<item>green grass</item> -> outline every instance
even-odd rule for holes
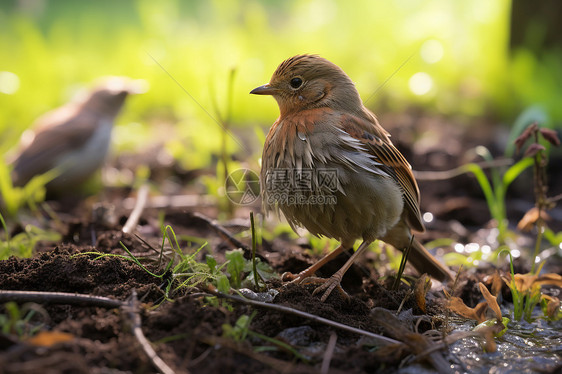
[[[23,231],[15,235],[11,236],[5,220],[1,213],[0,216],[0,223],[3,230],[3,237],[0,241],[0,260],[5,260],[12,256],[21,257],[32,257],[35,246],[39,241],[50,241],[55,242],[61,239],[61,234],[49,230],[45,230],[31,224],[25,225]]]
[[[213,102],[226,103],[232,91],[231,114],[232,128],[271,124],[278,113],[274,100],[247,95],[251,89],[267,81],[275,68],[283,59],[298,53],[318,53],[336,62],[352,77],[364,99],[368,98],[410,57],[408,61],[367,104],[378,108],[383,100],[390,110],[401,110],[410,105],[423,105],[437,112],[478,116],[490,110],[511,119],[519,104],[543,103],[555,118],[562,118],[560,106],[553,101],[561,89],[546,73],[558,67],[554,56],[542,64],[534,57],[519,53],[511,61],[507,51],[510,0],[462,2],[438,1],[411,2],[404,6],[404,1],[373,2],[362,1],[350,6],[342,0],[327,3],[316,1],[171,1],[155,2],[143,0],[114,2],[106,0],[91,3],[66,1],[47,2],[44,9],[20,8],[10,3],[0,4],[0,71],[12,72],[19,78],[19,90],[9,95],[0,93],[0,118],[1,150],[5,152],[14,145],[19,135],[40,114],[69,100],[78,89],[103,75],[126,75],[147,80],[151,91],[131,99],[119,120],[124,129],[116,131],[115,142],[119,149],[136,148],[156,140],[171,142],[170,147],[195,155],[194,167],[209,163],[212,154],[219,154],[221,149],[221,129],[213,109]],[[428,74],[433,83],[427,94],[417,95],[410,90],[410,78],[420,72]],[[253,150],[241,149],[237,142],[230,139],[227,149],[254,157]],[[229,91],[229,75],[233,68],[237,70],[237,80]],[[201,106],[194,102],[169,76],[173,77]],[[514,86],[518,94],[513,99]]]

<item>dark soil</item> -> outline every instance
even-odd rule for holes
[[[162,275],[163,265],[158,265],[157,253],[162,241],[159,213],[164,212],[164,223],[172,226],[185,252],[191,252],[200,247],[190,237],[204,238],[209,244],[197,257],[203,262],[205,254],[213,254],[219,263],[224,262],[224,252],[234,246],[194,213],[198,212],[216,219],[220,210],[214,206],[169,207],[144,210],[135,235],[125,234],[120,230],[131,212],[121,204],[133,191],[126,189],[106,189],[94,199],[65,199],[48,202],[60,221],[48,223],[63,235],[59,243],[39,243],[34,257],[27,259],[12,258],[0,262],[0,290],[65,292],[109,297],[125,302],[135,290],[141,304],[142,330],[162,360],[178,373],[318,373],[323,362],[328,342],[333,334],[337,334],[337,343],[330,364],[330,373],[394,372],[407,352],[388,355],[378,354],[373,342],[358,335],[286,313],[256,308],[206,296],[204,287],[174,292],[166,300],[166,288],[170,280],[170,273],[155,277],[130,260],[120,243],[126,246],[152,272]],[[73,336],[69,341],[38,346],[32,344],[14,331],[4,330],[0,337],[0,373],[151,373],[156,371],[131,331],[128,314],[119,309],[58,304],[26,305],[37,311],[28,323],[47,331],[65,332]],[[335,291],[324,304],[313,293],[314,285],[282,285],[279,280],[270,281],[269,287],[280,291],[273,303],[287,306],[354,327],[379,334],[390,334],[372,318],[372,308],[379,307],[394,311],[400,307],[426,319],[418,327],[420,332],[442,326],[443,292],[433,289],[426,297],[426,313],[422,312],[406,284],[396,291],[391,291],[392,278],[380,278],[389,274],[383,257],[370,253],[348,271],[341,284],[351,297],[347,299]],[[497,153],[500,145],[485,140],[503,138],[489,124],[475,125],[469,133],[460,125],[446,123],[443,119],[411,115],[383,118],[397,145],[417,170],[448,170],[469,161],[467,149],[484,143]],[[465,175],[439,182],[419,180],[422,197],[422,211],[432,211],[435,219],[420,238],[424,241],[445,237],[465,242],[472,241],[477,231],[489,225],[490,216],[481,192],[473,177]],[[257,254],[277,272],[298,272],[317,260],[309,253],[310,243],[305,240],[294,241],[281,234],[270,241],[264,240]],[[454,292],[472,307],[481,300],[476,283],[495,271],[489,264],[476,271],[464,272]],[[514,225],[533,204],[532,187],[526,180],[510,189],[510,222]],[[236,219],[221,221],[224,225],[244,243],[248,246],[248,206],[236,210]],[[186,184],[188,193],[202,193],[197,184],[191,183],[202,172],[180,173],[174,165],[174,170],[158,171],[157,185],[171,174]],[[228,335],[225,326],[233,326],[242,315],[252,316],[249,335],[242,340]],[[319,272],[320,277],[330,277],[350,255],[343,254]],[[561,173],[553,174],[551,195],[561,193]],[[280,340],[300,353],[300,359],[290,350],[265,339],[261,335]],[[548,264],[555,273],[560,270],[560,261]],[[98,257],[93,251],[122,256]],[[259,201],[249,209],[259,212]],[[7,308],[0,306],[0,314],[7,314]],[[559,221],[550,223],[559,231]],[[22,228],[14,225],[13,234]]]

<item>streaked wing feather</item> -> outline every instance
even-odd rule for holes
[[[375,156],[377,160],[383,164],[383,169],[396,180],[403,192],[408,222],[413,229],[421,232],[425,231],[421,218],[420,205],[420,196],[419,189],[409,164],[402,154],[395,147],[390,140],[388,134],[378,123],[373,115],[369,114],[370,120],[363,119],[354,115],[343,113],[341,116],[342,129],[354,138],[366,145],[369,152]]]

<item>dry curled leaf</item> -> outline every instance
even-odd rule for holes
[[[426,301],[425,297],[428,291],[431,287],[431,280],[427,274],[423,274],[416,283],[414,291],[416,302],[419,308],[426,314]]]
[[[520,150],[528,139],[537,131],[538,127],[537,123],[533,123],[527,127],[522,133],[514,142],[518,153]]]
[[[497,297],[502,294],[501,293],[502,287],[504,283],[502,279],[498,270],[497,270],[491,275],[489,275],[484,278],[484,283],[490,287],[490,290],[493,295]]]
[[[524,156],[527,157],[533,157],[538,153],[542,151],[546,150],[546,148],[540,144],[536,143],[534,143],[530,145],[529,146],[525,152]]]
[[[548,302],[547,301],[546,315],[550,318],[555,318],[558,314],[560,307],[560,301],[561,300],[556,297],[551,296],[547,295],[542,295],[542,298],[547,300]]]
[[[498,271],[496,271],[493,276],[492,281],[491,289],[492,293],[497,298],[500,294],[501,296],[501,291],[503,284],[501,277]]]
[[[532,287],[539,276],[528,273],[529,274],[521,274],[517,273],[519,274],[515,274],[514,279],[515,286],[518,291],[522,293],[526,292]],[[511,275],[507,274],[503,279],[505,283],[509,286],[511,285]]]
[[[553,273],[549,273],[539,276],[528,273],[526,274],[515,274],[514,280],[516,289],[523,294],[535,286],[550,285],[554,285],[558,287],[562,287],[562,276],[558,274]],[[508,273],[506,276],[502,278],[509,287],[511,283],[511,277]]]
[[[550,143],[555,146],[559,146],[560,145],[560,141],[557,132],[554,130],[546,128],[541,128],[540,131],[544,139],[548,141]]]
[[[27,340],[28,343],[35,346],[48,347],[52,346],[58,343],[62,343],[70,341],[74,339],[74,335],[58,331],[42,331],[33,337]]]
[[[484,339],[485,343],[484,348],[486,352],[491,353],[496,352],[497,346],[494,338],[496,334],[498,334],[501,330],[505,328],[505,327],[500,321],[494,325],[490,326],[484,326],[476,330],[475,331]]]
[[[502,321],[502,316],[500,308],[497,302],[497,298],[490,293],[486,287],[482,282],[479,282],[479,287],[481,292],[489,306],[495,314],[497,320],[500,324]]]
[[[536,283],[540,284],[541,286],[544,285],[553,285],[558,287],[562,287],[562,276],[558,274],[554,273],[548,273],[540,276],[536,279]]]
[[[517,229],[521,231],[526,232],[530,231],[535,225],[539,217],[539,211],[535,206],[525,213],[523,217],[517,225]],[[542,210],[540,215],[544,221],[549,221],[550,217],[546,211]]]
[[[485,312],[488,306],[487,302],[482,302],[478,304],[473,308],[468,307],[459,297],[450,297],[447,307],[449,310],[463,317],[474,320],[480,323],[486,320]]]

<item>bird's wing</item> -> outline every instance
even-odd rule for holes
[[[56,166],[56,161],[60,156],[80,148],[90,139],[97,127],[98,116],[87,113],[81,113],[81,114],[70,118],[58,124],[53,123],[41,126],[42,131],[38,131],[29,145],[22,150],[13,163],[15,175],[19,186],[25,184],[35,175],[44,173]]]
[[[417,231],[423,232],[425,229],[422,222],[420,210],[420,196],[419,189],[411,169],[410,165],[401,153],[395,147],[390,140],[389,135],[378,123],[374,115],[367,113],[364,114],[368,119],[351,114],[345,113],[341,113],[339,122],[342,130],[365,145],[366,149],[382,164],[381,168],[397,182],[403,191],[403,198],[405,202],[406,214],[407,220],[410,226]]]

